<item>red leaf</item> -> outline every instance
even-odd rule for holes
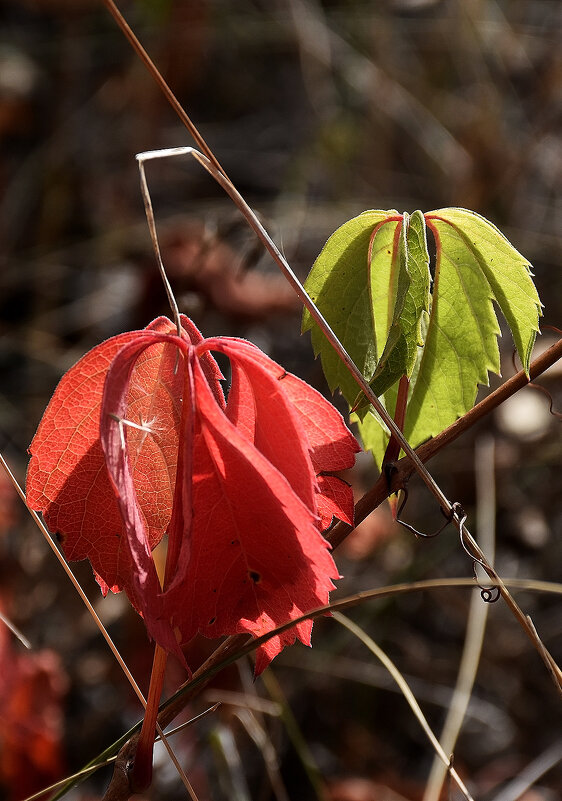
[[[317,500],[318,510],[321,520],[321,529],[324,530],[329,527],[334,516],[350,525],[353,524],[354,503],[351,487],[342,479],[336,476],[326,475],[320,475],[318,478],[319,494]]]
[[[129,554],[120,546],[124,529],[115,494],[110,484],[100,441],[99,420],[104,385],[110,364],[119,351],[143,332],[129,332],[114,337],[91,350],[62,378],[44,415],[29,449],[31,454],[26,487],[28,504],[34,509],[42,512],[49,529],[59,535],[66,556],[70,561],[89,558],[104,592],[108,587],[116,592],[130,584],[131,566]],[[129,388],[127,419],[138,424],[147,424],[151,433],[128,427],[127,438],[141,509],[145,518],[151,549],[159,542],[169,522],[172,503],[180,413],[181,377],[175,373],[177,348],[160,346],[145,353],[138,359]],[[224,401],[218,380],[220,373],[214,360],[207,360],[206,369],[215,397]],[[146,330],[168,332],[175,331],[175,326],[166,318],[157,318]],[[203,338],[190,321],[182,316],[182,325],[194,343]]]
[[[316,474],[351,466],[358,446],[335,409],[323,397],[244,340],[221,338],[204,340],[192,323],[183,317],[181,338],[170,321],[161,317],[145,330],[114,337],[91,351],[61,380],[32,443],[28,482],[28,503],[43,513],[50,529],[59,532],[68,559],[89,558],[103,588],[124,589],[144,618],[150,635],[164,648],[181,656],[179,646],[200,632],[211,638],[243,631],[259,635],[326,602],[338,572],[319,529],[328,526],[333,514],[350,521],[352,513],[351,488],[335,477]],[[307,622],[271,641],[257,654],[256,671],[260,672],[283,647],[298,638],[309,645],[312,624]],[[224,352],[232,366],[232,384],[226,406],[219,381],[222,377],[210,350]],[[151,552],[165,531],[168,535],[166,572],[162,587]]]
[[[19,651],[11,647],[8,631],[3,625],[0,629],[0,720],[0,783],[6,791],[8,800],[25,798],[62,777],[65,771],[62,740],[64,724],[63,715],[63,702],[67,689],[67,678],[56,654],[48,649],[35,652]]]
[[[235,347],[247,352],[253,362],[281,383],[280,389],[284,397],[290,401],[293,415],[298,417],[301,437],[307,444],[316,474],[328,478],[327,473],[348,469],[353,466],[356,454],[360,447],[348,428],[339,412],[318,392],[305,382],[289,373],[259,350],[243,340],[228,339],[229,350]],[[321,520],[321,530],[327,529],[334,516],[352,525],[353,517],[353,495],[351,487],[340,479],[332,476],[330,480],[319,480],[316,486],[318,510]],[[252,386],[252,379],[233,366],[233,376],[227,412],[232,420],[236,414],[236,425],[245,429],[248,437],[253,440],[255,436],[255,409],[252,403],[242,404],[233,402],[242,381],[246,387]],[[285,438],[280,431],[276,412],[279,407],[274,399],[275,389],[271,389],[268,401],[263,406],[270,409],[272,415],[261,427],[266,433],[256,445],[264,454],[269,443],[276,437],[279,452],[290,462],[294,451],[285,444],[293,440]],[[206,346],[216,350],[223,350],[220,339],[204,341]]]
[[[173,623],[182,631],[182,641],[187,641],[198,631],[209,637],[246,631],[258,636],[282,623],[326,602],[338,573],[325,541],[317,529],[313,472],[308,455],[302,445],[297,418],[280,391],[280,385],[268,372],[257,370],[252,358],[257,349],[247,343],[223,339],[205,341],[204,345],[227,353],[238,377],[226,409],[235,422],[228,420],[210,400],[207,386],[196,362],[194,369],[197,425],[195,438],[192,555],[186,575],[172,590],[174,612]],[[312,623],[306,622],[263,646],[257,655],[256,673],[260,672],[283,647],[298,638],[309,645]],[[255,410],[255,442],[249,441],[247,424],[238,428],[236,423],[250,407]],[[251,375],[256,381],[242,390],[241,375]],[[272,413],[276,413],[276,423],[269,435],[266,425]],[[291,485],[299,476],[303,479],[298,494]],[[289,475],[284,475],[275,462],[284,465]]]

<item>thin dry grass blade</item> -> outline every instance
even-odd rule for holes
[[[240,708],[234,713],[260,752],[264,761],[270,784],[274,795],[278,801],[290,801],[280,773],[279,762],[275,748],[267,731],[258,721],[254,713],[249,708]]]
[[[318,801],[326,801],[326,795],[323,777],[305,738],[294,716],[281,687],[272,669],[270,668],[262,674],[261,679],[272,700],[279,705],[281,710],[280,717],[284,724],[288,736],[297,754]]]
[[[24,647],[28,649],[32,649],[32,646],[30,642],[20,630],[0,611],[0,621],[4,623],[4,624],[20,642]]]
[[[469,609],[465,640],[454,692],[441,734],[440,741],[445,753],[452,754],[466,714],[478,668],[490,605],[482,603],[479,592],[472,593]],[[480,542],[493,564],[495,549],[495,527],[496,509],[495,486],[495,443],[493,437],[485,436],[477,440],[475,450],[476,497],[477,509],[477,529]],[[438,801],[447,775],[447,767],[435,756],[422,801]]]
[[[437,738],[430,727],[416,699],[403,676],[396,666],[374,640],[365,633],[362,629],[341,613],[335,612],[333,617],[342,625],[358,637],[383,664],[395,680],[437,754],[444,764],[449,774],[467,801],[475,801],[459,776],[453,767],[449,758],[441,746]]]

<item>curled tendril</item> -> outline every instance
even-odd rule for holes
[[[539,391],[546,396],[549,402],[549,413],[553,416],[562,421],[562,413],[554,409],[554,402],[553,398],[551,394],[545,387],[534,382],[530,382],[527,386],[534,389]]]
[[[549,402],[549,413],[554,417],[555,417],[562,422],[562,412],[558,411],[554,409],[554,401],[552,396],[548,389],[543,386],[532,381],[528,381],[527,387],[540,391],[541,393],[545,395]],[[549,329],[557,333],[562,336],[562,330],[557,328],[554,326],[547,325],[542,327],[545,329]],[[515,349],[512,354],[512,363],[515,370],[517,370],[516,359],[515,361],[516,353]]]
[[[419,531],[413,526],[400,518],[400,515],[404,508],[408,498],[408,492],[406,488],[402,488],[403,497],[398,508],[395,519],[402,527],[413,533],[416,537],[426,539],[435,537],[439,534],[456,518],[458,523],[460,541],[463,548],[472,561],[475,580],[480,590],[481,599],[486,603],[494,603],[500,598],[501,592],[498,586],[483,586],[478,579],[476,568],[478,564],[485,570],[484,562],[473,552],[471,544],[464,526],[467,516],[462,505],[458,502],[454,502],[451,506],[451,512],[447,513],[441,506],[441,511],[446,519],[439,529],[432,533],[427,534]]]
[[[474,554],[469,540],[467,540],[464,524],[468,516],[459,502],[452,503],[452,514],[458,521],[460,542],[463,548],[472,561],[475,580],[480,590],[481,599],[486,603],[494,603],[500,598],[501,592],[499,587],[495,586],[484,586],[479,582],[476,567],[478,564],[485,570],[485,566],[482,560]]]
[[[408,499],[408,492],[406,488],[402,488],[403,497],[397,511],[395,520],[403,527],[411,532],[418,538],[431,538],[435,537],[441,533],[453,519],[454,513],[448,514],[440,507],[442,513],[446,518],[445,522],[439,527],[439,529],[432,533],[423,533],[419,531],[413,526],[400,518],[400,515]]]

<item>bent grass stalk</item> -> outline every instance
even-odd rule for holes
[[[444,751],[428,723],[416,699],[403,676],[396,666],[388,656],[372,638],[351,620],[339,612],[334,612],[333,618],[355,635],[379,660],[388,671],[398,685],[413,712],[437,754],[445,766],[451,777],[467,801],[475,801],[453,766],[450,759]]]

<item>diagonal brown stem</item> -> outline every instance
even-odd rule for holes
[[[370,403],[378,412],[404,451],[414,463],[419,474],[446,514],[452,514],[451,504],[418,457],[382,404],[331,328],[327,321],[316,306],[261,223],[232,183],[194,124],[188,116],[146,51],[112,0],[102,0],[115,20],[190,133],[203,152],[199,153],[191,148],[192,154],[214,178],[228,194],[254,230],[322,331]]]
[[[225,172],[212,150],[208,145],[196,126],[187,114],[135,34],[115,4],[112,0],[103,0],[104,4],[139,57],[146,67],[171,106],[191,135],[198,146],[219,171],[226,176]]]
[[[512,377],[442,432],[417,448],[416,452],[420,460],[425,463],[498,407],[506,400],[539,376],[562,358],[562,338],[531,363],[528,375],[522,370]],[[385,476],[381,475],[374,485],[355,505],[355,527],[384,501],[389,494],[403,488],[416,469],[408,457],[404,457],[395,464],[390,489]],[[333,547],[337,547],[352,531],[354,527],[339,521],[330,531],[328,538]]]
[[[400,379],[395,409],[394,420],[400,431],[403,431],[405,419],[409,386],[409,378],[404,374]],[[383,460],[383,468],[387,463],[392,463],[398,458],[400,451],[400,445],[395,436],[391,435],[390,439],[385,452]]]

